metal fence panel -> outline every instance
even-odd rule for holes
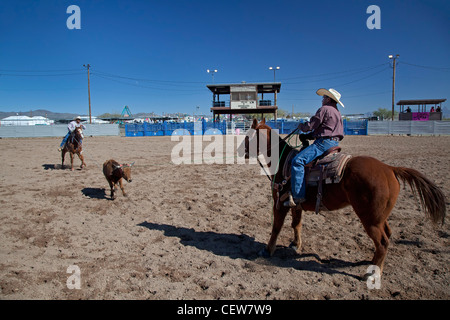
[[[450,121],[433,121],[434,123],[434,134],[437,135],[450,135]]]
[[[226,134],[227,125],[226,121],[220,122],[207,122],[203,120],[199,122],[187,122],[177,123],[173,122],[153,123],[147,123],[125,124],[125,135],[130,137],[137,136],[157,136],[180,135]]]
[[[431,121],[411,121],[411,132],[409,132],[413,135],[430,135],[434,134],[434,121],[430,122]]]
[[[390,126],[390,134],[410,134],[411,132],[411,121],[399,121],[397,122],[392,122]]]
[[[381,135],[385,134],[389,134],[390,130],[390,126],[391,122],[389,121],[370,121],[368,124],[368,135],[376,135],[380,134]]]
[[[379,135],[390,134],[400,134],[423,135],[450,135],[450,122],[448,121],[381,121],[370,121],[368,125],[368,135],[374,135],[381,134]]]
[[[39,137],[61,137],[65,136],[68,131],[67,125],[32,125],[28,126],[0,126],[0,137],[5,138]],[[118,124],[86,124],[86,129],[84,132],[84,136],[115,136],[120,134],[119,128]]]

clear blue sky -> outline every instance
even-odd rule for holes
[[[25,111],[39,109],[84,114],[88,113],[87,76],[83,64],[91,64],[91,98],[93,115],[109,112],[121,112],[126,104],[134,112],[178,112],[193,113],[198,105],[201,113],[210,114],[212,95],[205,85],[212,83],[212,76],[205,71],[209,68],[216,68],[215,83],[252,82],[274,81],[269,66],[281,66],[275,78],[282,83],[278,106],[288,111],[315,113],[322,100],[314,93],[319,87],[334,88],[341,92],[346,114],[371,112],[381,107],[391,109],[392,70],[388,54],[399,54],[396,82],[396,101],[403,99],[450,98],[450,1],[381,1],[347,0],[339,1],[193,0],[91,1],[61,0],[29,1],[1,0],[0,5],[0,111]],[[77,4],[81,10],[81,30],[66,28],[67,6]],[[378,5],[381,10],[381,29],[368,30],[366,23],[369,16],[366,12],[369,5]]]

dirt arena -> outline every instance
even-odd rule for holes
[[[444,226],[434,227],[419,208],[408,186],[402,190],[389,220],[393,233],[386,261],[380,289],[369,290],[366,283],[360,279],[369,265],[360,262],[372,259],[374,247],[351,207],[334,212],[306,213],[303,219],[303,246],[298,253],[288,247],[293,235],[288,215],[278,241],[278,249],[271,259],[260,258],[257,253],[267,244],[271,229],[271,206],[270,185],[257,164],[175,165],[171,163],[171,150],[177,144],[168,137],[86,137],[83,145],[87,169],[79,170],[80,161],[75,158],[76,170],[61,169],[58,148],[61,138],[0,139],[0,162],[2,166],[0,180],[0,299],[308,299],[450,299],[450,230],[448,217]],[[448,207],[450,196],[450,156],[450,137],[366,136],[347,136],[341,144],[344,152],[354,155],[371,155],[390,165],[411,167],[422,172],[437,184],[446,194]],[[124,162],[136,162],[132,170],[133,182],[124,184],[129,196],[124,198],[118,189],[116,200],[110,201],[108,184],[102,173],[102,162],[112,158]],[[69,289],[67,268],[79,266],[81,289]]]

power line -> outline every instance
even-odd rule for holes
[[[170,91],[174,92],[174,88],[165,88],[150,86],[142,85],[140,84],[127,82],[116,79],[112,77],[107,76],[92,72],[91,75],[102,78],[108,80],[127,85],[136,87],[150,89],[157,90]],[[194,90],[188,89],[176,89],[176,91],[187,91],[191,92]],[[207,91],[206,87],[204,90],[200,91],[205,92]],[[138,80],[133,80],[136,81]]]
[[[336,84],[329,86],[332,87],[336,87],[334,88],[340,87],[354,83],[370,78],[388,69],[390,67],[388,67],[383,68],[383,69],[371,74],[345,83]],[[315,88],[310,88],[312,89],[301,89],[297,90],[289,89],[284,89],[284,91],[299,92],[304,92],[316,90]],[[327,81],[325,80],[320,80],[320,82]]]
[[[38,73],[57,72],[68,72],[79,71],[83,70],[79,68],[77,69],[68,69],[50,70],[20,70],[4,69],[0,69],[0,72],[14,72],[19,73],[34,72]]]
[[[143,78],[137,78],[125,76],[117,75],[100,71],[95,70],[93,71],[99,75],[107,76],[107,77],[124,79],[136,81],[147,82],[152,82],[168,84],[172,83],[175,84],[205,84],[206,82],[185,81],[164,80],[149,79]]]
[[[319,74],[313,75],[295,76],[297,77],[283,78],[279,80],[282,81],[286,81],[295,79],[310,78],[320,77],[337,74],[343,75],[338,77],[343,77],[347,76],[341,74],[355,74],[367,71],[383,66],[387,65],[387,63],[384,63],[376,65],[367,67],[348,70]]]
[[[5,73],[0,70],[0,76],[22,77],[46,77],[63,76],[78,75],[85,74],[82,72],[67,73],[51,74],[15,74]]]
[[[446,67],[438,67],[426,66],[414,64],[402,61],[401,60],[400,64],[405,64],[411,66],[422,68],[433,70],[448,72],[450,71],[450,68]]]

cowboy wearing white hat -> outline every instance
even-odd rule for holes
[[[63,139],[58,150],[59,151],[61,151],[70,135],[77,127],[82,127],[83,131],[84,130],[87,128],[82,124],[81,123],[81,117],[79,116],[78,115],[75,119],[68,124],[68,132],[64,138]]]
[[[304,181],[304,166],[331,148],[337,146],[344,136],[342,118],[337,106],[339,103],[343,108],[344,106],[340,100],[341,94],[333,88],[326,89],[320,88],[315,94],[323,96],[322,105],[317,111],[315,115],[311,118],[309,122],[302,123],[297,127],[304,132],[311,132],[311,136],[315,139],[314,143],[310,145],[296,155],[292,160],[291,175],[291,187],[292,199],[284,203],[285,206],[294,207],[305,201],[306,191],[306,184]]]

